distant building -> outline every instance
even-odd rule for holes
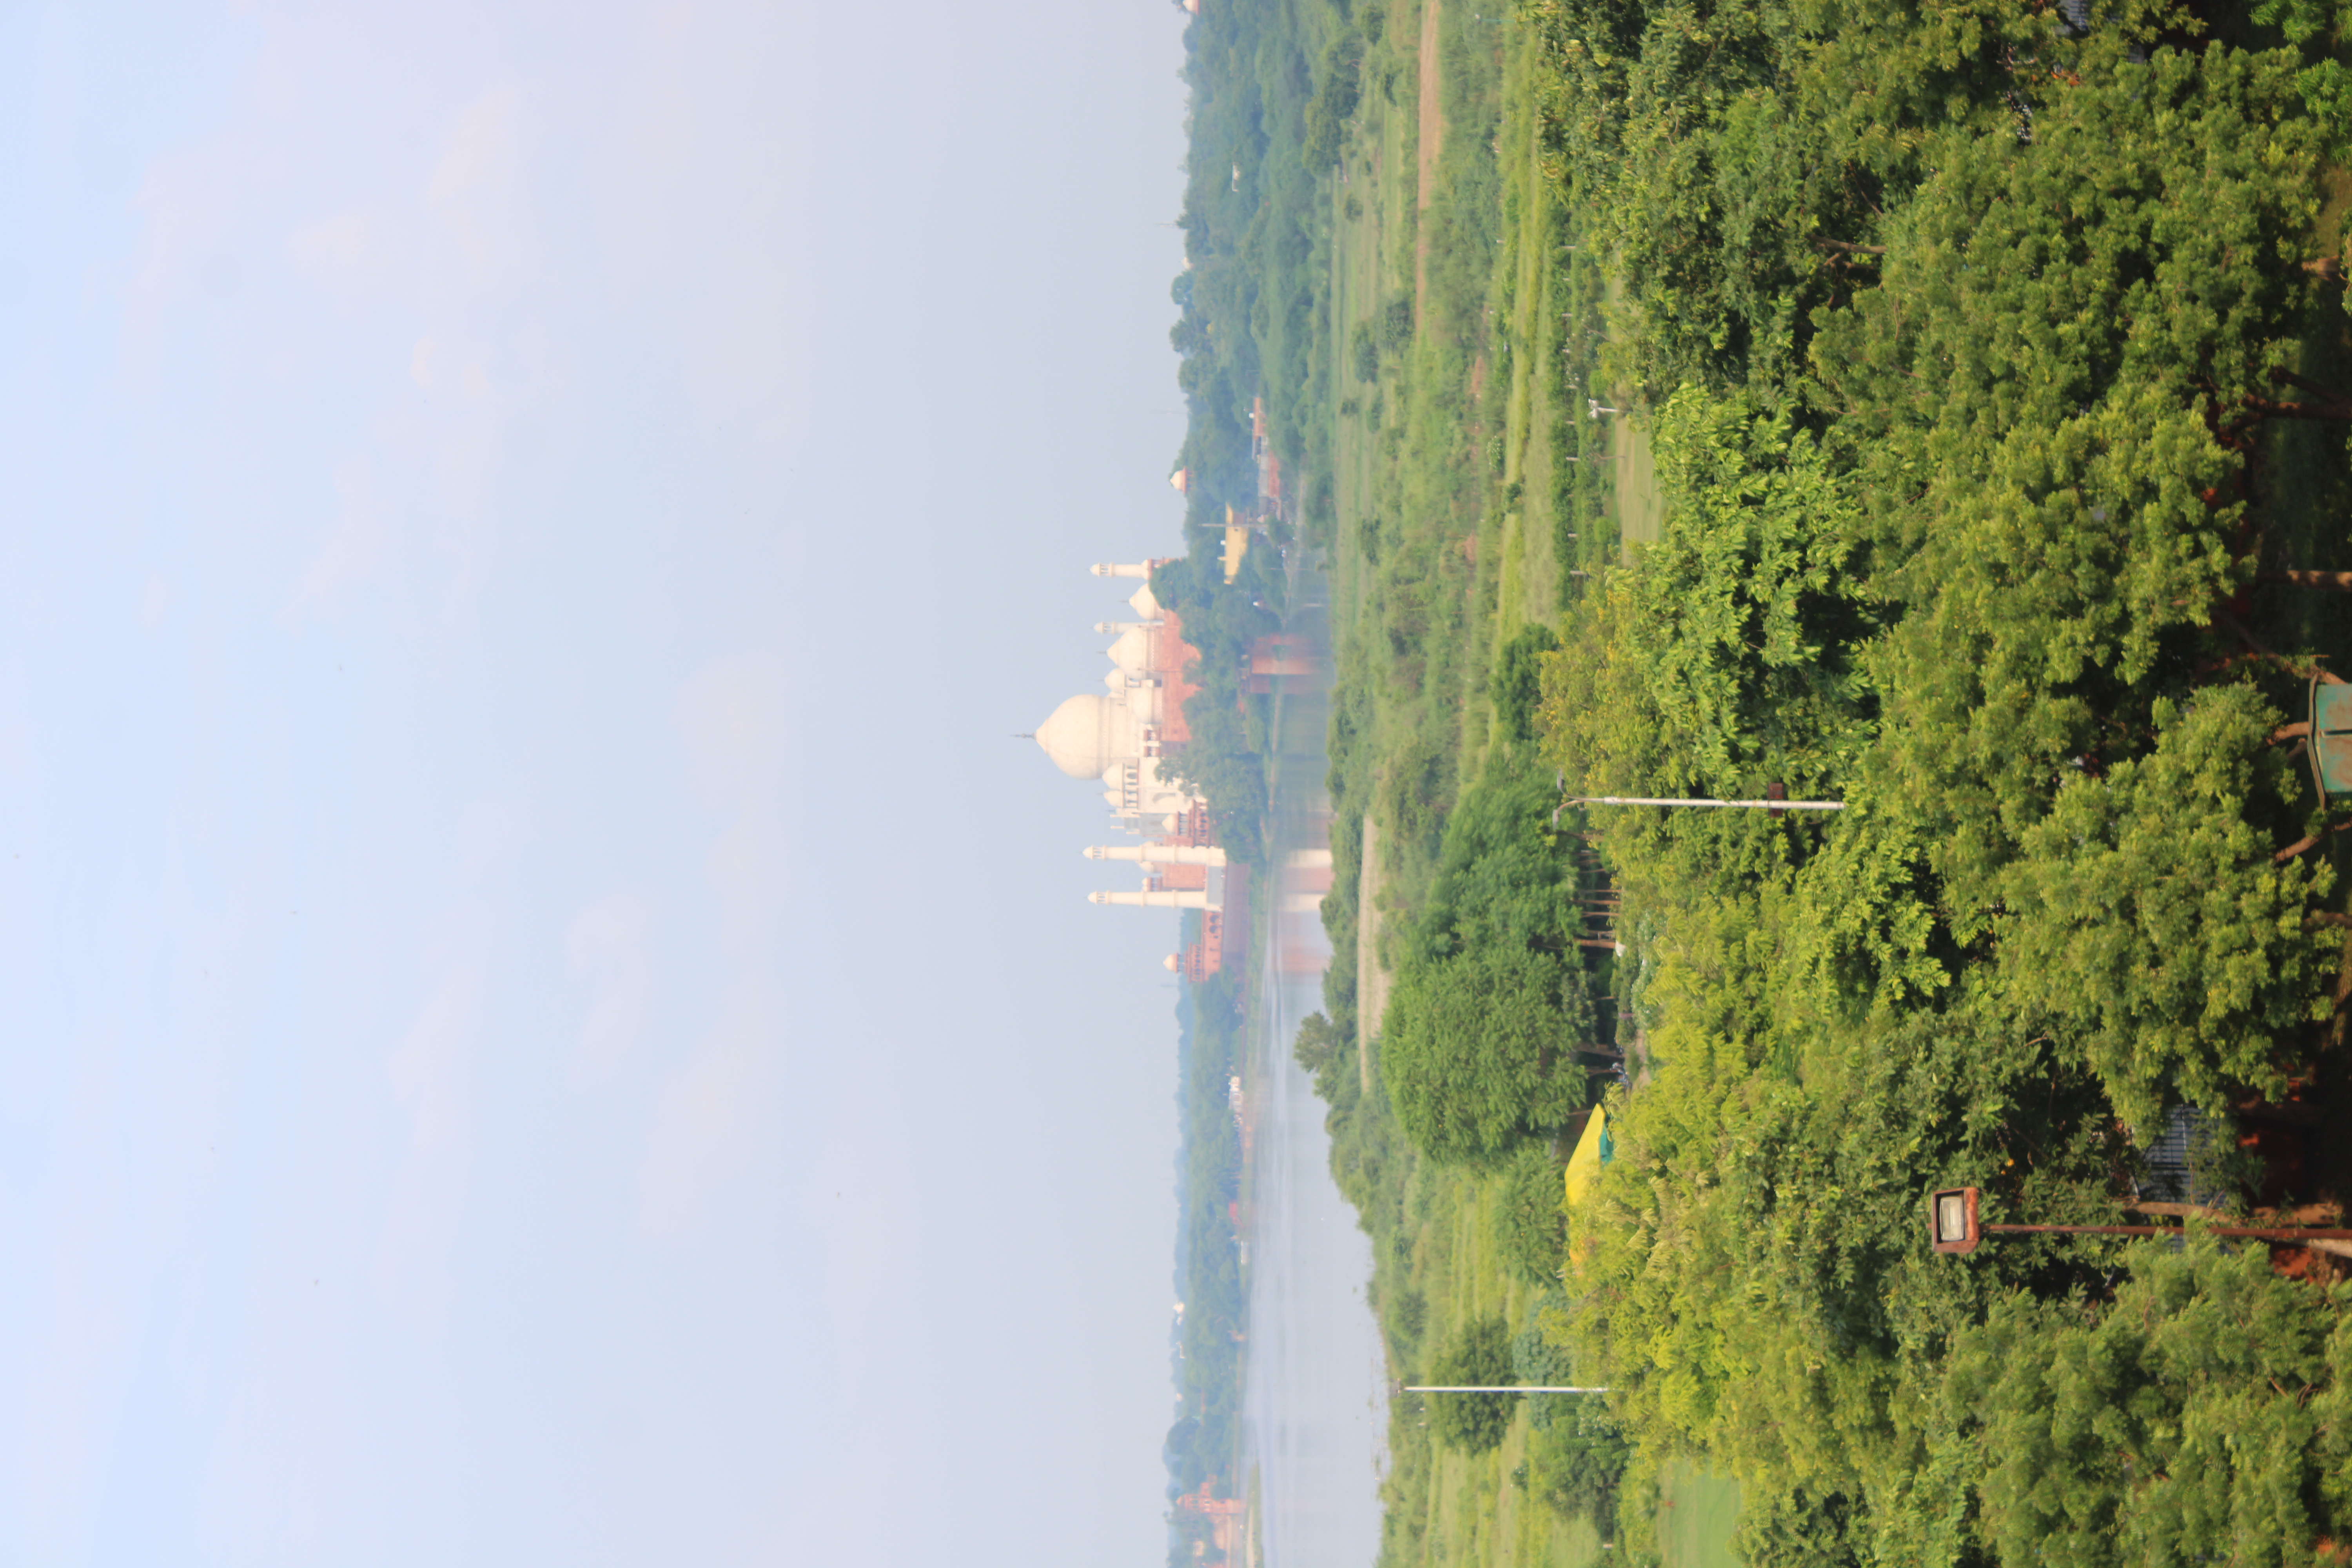
[[[1187,1494],[1178,1500],[1178,1507],[1185,1510],[1213,1518],[1237,1518],[1245,1511],[1246,1504],[1243,1499],[1216,1499],[1212,1494],[1214,1482],[1213,1479],[1203,1482],[1197,1494]]]
[[[1088,859],[1132,863],[1141,877],[1139,889],[1090,893],[1094,903],[1202,911],[1202,938],[1169,960],[1169,968],[1196,982],[1220,971],[1226,942],[1228,904],[1241,905],[1247,874],[1226,865],[1225,853],[1214,842],[1204,801],[1185,785],[1160,777],[1160,762],[1177,753],[1191,738],[1183,706],[1198,690],[1185,677],[1199,653],[1183,641],[1181,618],[1157,603],[1147,581],[1157,562],[1093,566],[1097,577],[1147,579],[1128,601],[1135,620],[1097,623],[1096,631],[1113,636],[1102,693],[1070,697],[1032,736],[1065,775],[1102,782],[1105,799],[1123,830],[1144,842],[1087,847]]]
[[[1190,737],[1182,704],[1196,690],[1184,680],[1184,668],[1199,655],[1182,641],[1181,621],[1156,603],[1146,582],[1129,601],[1138,620],[1097,623],[1097,631],[1118,634],[1106,654],[1112,667],[1105,673],[1103,694],[1075,696],[1063,702],[1034,733],[1034,740],[1061,771],[1073,778],[1101,779],[1111,810],[1129,832],[1140,833],[1147,822],[1188,811],[1198,800],[1188,789],[1158,777],[1158,761],[1180,749]],[[1097,576],[1148,578],[1153,562],[1129,565],[1100,564],[1092,569]]]
[[[1298,634],[1276,633],[1256,638],[1252,645],[1249,675],[1244,689],[1248,694],[1264,695],[1283,690],[1299,690],[1310,689],[1305,684],[1318,673],[1321,665],[1310,639]]]
[[[1242,1499],[1215,1499],[1212,1494],[1214,1479],[1203,1481],[1197,1494],[1187,1494],[1177,1500],[1178,1510],[1205,1517],[1210,1522],[1212,1548],[1230,1562],[1240,1542],[1239,1539],[1247,1504]]]

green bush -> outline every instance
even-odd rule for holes
[[[2352,1440],[2342,1371],[2352,1356],[2344,1287],[2325,1290],[2273,1274],[2266,1247],[2229,1251],[2202,1237],[2176,1252],[2158,1242],[2134,1246],[2126,1259],[2130,1276],[2104,1313],[2020,1293],[1998,1303],[1984,1322],[1955,1335],[1944,1391],[1948,1410],[1973,1428],[1974,1489],[1980,1538],[2003,1562],[2073,1568],[2116,1563],[2188,1563],[2224,1543],[2232,1562],[2311,1563],[2315,1541],[2340,1538],[2352,1519]]]
[[[1559,648],[1559,638],[1550,626],[1538,623],[1528,625],[1503,647],[1489,682],[1489,696],[1496,711],[1497,731],[1512,740],[1524,742],[1535,739],[1535,717],[1541,701],[1541,657]]]
[[[1426,1295],[1417,1288],[1407,1287],[1398,1291],[1389,1321],[1402,1340],[1417,1343],[1426,1330],[1428,1315]]]
[[[1319,1010],[1301,1021],[1294,1043],[1294,1058],[1313,1079],[1316,1095],[1336,1110],[1344,1111],[1354,1104],[1360,1092],[1357,1047],[1351,1034],[1335,1024]]]
[[[1411,346],[1414,329],[1414,303],[1412,294],[1400,294],[1387,302],[1381,315],[1381,335],[1382,346],[1391,352],[1401,353]]]
[[[1507,1385],[1512,1380],[1508,1327],[1500,1316],[1475,1319],[1458,1331],[1431,1368],[1430,1381],[1438,1385]],[[1485,1453],[1499,1447],[1507,1432],[1517,1394],[1429,1394],[1430,1427],[1442,1442],[1468,1453]]]
[[[1596,1396],[1578,1396],[1580,1411],[1576,1417],[1553,1422],[1548,1428],[1531,1435],[1528,1466],[1529,1489],[1559,1514],[1587,1518],[1604,1540],[1614,1533],[1620,1484],[1631,1458],[1631,1448]]]
[[[1526,1139],[1559,1127],[1587,1103],[1587,1085],[1570,1053],[1594,1036],[1593,1010],[1568,885],[1569,865],[1549,827],[1551,782],[1529,764],[1491,770],[1464,795],[1445,832],[1429,909],[1410,932],[1411,951],[1400,966],[1382,1028],[1381,1069],[1400,1126],[1417,1149],[1444,1163],[1493,1167]]]
[[[1539,1286],[1559,1283],[1565,1258],[1566,1237],[1562,1170],[1545,1143],[1531,1142],[1519,1149],[1511,1158],[1504,1174],[1502,1198],[1496,1213],[1499,1248],[1508,1272],[1527,1283]]]
[[[1850,1500],[1840,1492],[1819,1496],[1808,1488],[1800,1487],[1761,1495],[1743,1503],[1734,1544],[1738,1556],[1750,1568],[1859,1568],[1864,1559],[1849,1532],[1855,1511]]]

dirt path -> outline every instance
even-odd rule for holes
[[[1391,978],[1378,961],[1380,875],[1378,858],[1378,836],[1373,819],[1368,814],[1363,819],[1358,910],[1358,1036],[1360,1089],[1368,1094],[1372,1087],[1371,1046],[1377,1037],[1388,998]]]
[[[1434,169],[1443,142],[1444,125],[1440,101],[1439,0],[1423,0],[1418,54],[1417,164],[1418,183],[1417,193],[1418,211],[1425,213],[1433,195]],[[1415,253],[1415,320],[1420,321],[1425,289],[1429,239],[1426,228],[1417,224]]]

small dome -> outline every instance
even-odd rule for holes
[[[1172,488],[1180,493],[1186,493],[1189,486],[1189,469],[1180,468],[1171,475],[1169,481]]]
[[[1162,609],[1153,595],[1148,582],[1127,601],[1140,619],[1150,620],[1160,617],[1162,614]]]
[[[1171,973],[1181,973],[1182,968],[1182,960],[1180,954],[1171,953],[1162,960],[1163,968]]]
[[[1129,627],[1119,636],[1105,653],[1120,668],[1136,674],[1149,669],[1150,658],[1149,635],[1139,627]]]

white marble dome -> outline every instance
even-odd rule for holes
[[[1116,762],[1137,755],[1132,720],[1125,705],[1108,694],[1084,694],[1066,699],[1035,731],[1034,739],[1058,768],[1070,777],[1097,779]]]
[[[1114,666],[1131,674],[1142,674],[1150,668],[1150,647],[1149,637],[1140,627],[1131,626],[1125,630],[1105,652]]]

